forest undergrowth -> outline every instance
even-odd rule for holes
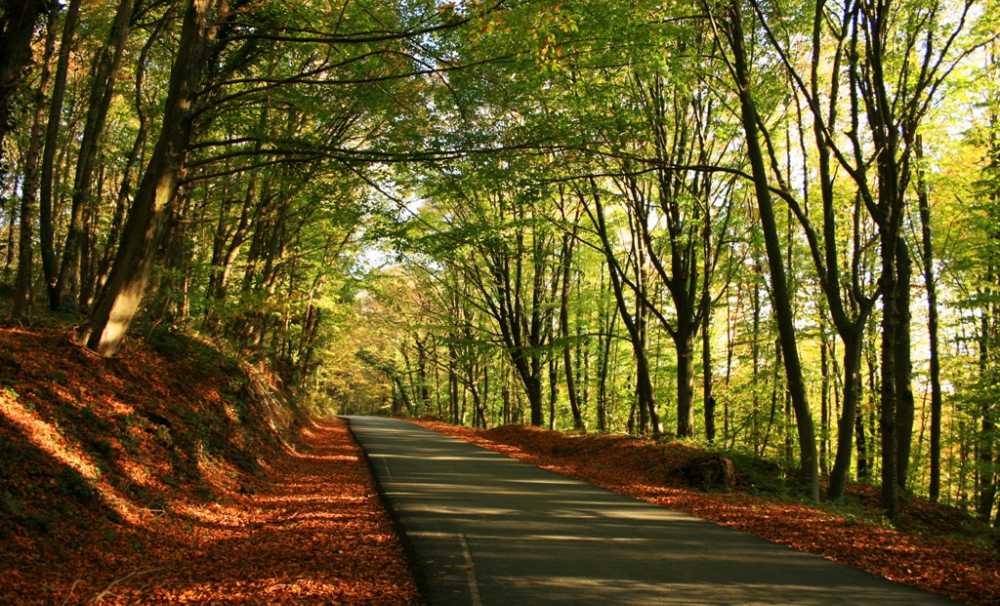
[[[562,432],[517,425],[502,426],[485,431],[452,425],[427,417],[414,421],[423,426],[557,473],[650,503],[690,513],[720,525],[738,529],[779,544],[841,562],[894,581],[943,595],[965,604],[986,606],[1000,603],[1000,545],[985,545],[981,539],[991,531],[962,511],[919,498],[905,498],[896,524],[889,524],[881,514],[877,489],[865,485],[851,484],[846,497],[837,504],[811,504],[796,497],[795,479],[780,478],[780,467],[745,455],[727,453],[735,463],[735,487],[729,491],[692,488],[682,476],[687,465],[707,452],[692,442],[677,441],[666,443],[617,435],[596,435]]]
[[[311,603],[406,604],[416,601],[416,592],[400,544],[380,503],[363,456],[341,420],[314,421],[287,396],[273,373],[226,355],[199,339],[163,331],[128,344],[128,355],[105,360],[69,343],[67,327],[58,325],[40,329],[0,328],[0,477],[4,478],[0,501],[0,604],[151,604],[176,603],[251,604]]]

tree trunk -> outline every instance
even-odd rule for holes
[[[11,269],[14,264],[15,236],[15,224],[19,222],[18,217],[19,206],[17,198],[12,195],[7,201],[0,195],[0,211],[5,210],[6,220],[6,249],[4,257],[4,262],[2,282],[6,283],[10,282]],[[9,202],[7,209],[2,209],[3,202]]]
[[[712,304],[709,289],[709,273],[706,270],[701,301],[702,333],[703,398],[705,430],[706,440],[710,443],[714,442],[716,433],[715,416],[716,403],[713,393],[713,380],[711,338],[712,314]],[[706,259],[711,257],[707,250]]]
[[[27,321],[32,299],[33,255],[33,224],[39,184],[39,163],[43,142],[43,123],[46,107],[45,91],[50,77],[50,61],[54,51],[56,28],[56,10],[50,10],[47,20],[45,45],[43,54],[38,92],[25,161],[21,203],[19,233],[19,254],[12,317],[18,321]]]
[[[557,357],[552,351],[548,357],[549,406],[549,419],[548,426],[550,430],[555,430],[556,414],[556,408],[558,396],[558,366]]]
[[[693,335],[689,330],[679,328],[674,340],[677,359],[677,437],[690,437],[694,435],[692,407],[694,390],[694,381],[693,360],[694,352]]]
[[[454,334],[451,340],[449,338],[448,351],[449,362],[448,373],[449,401],[449,422],[455,424],[458,420],[458,378],[455,369],[458,363],[458,356],[454,345],[455,339]],[[506,379],[505,381],[505,389],[506,391]],[[508,392],[504,391],[506,396]],[[507,398],[504,402],[507,403]]]
[[[912,371],[910,330],[911,326],[910,299],[911,258],[901,235],[897,240],[897,261],[898,277],[896,283],[898,294],[896,298],[899,311],[899,324],[895,344],[895,363],[897,403],[896,407],[897,449],[897,479],[900,489],[905,490],[908,482],[909,468],[915,408],[911,382]]]
[[[976,437],[977,478],[979,487],[976,505],[976,510],[980,520],[989,523],[997,489],[994,478],[995,472],[993,468],[993,447],[995,428],[994,413],[995,401],[989,397],[983,397],[980,406],[981,430]],[[988,263],[986,281],[989,286],[988,296],[980,317],[980,344],[979,359],[980,382],[984,385],[996,385],[996,378],[992,364],[994,355],[993,350],[996,337],[994,324],[997,320],[990,311],[995,312],[997,291],[993,289],[996,278],[993,263]]]
[[[829,470],[828,463],[829,437],[829,393],[830,389],[829,348],[826,326],[825,312],[821,310],[819,331],[820,335],[820,347],[821,361],[820,365],[821,375],[821,402],[820,425],[820,470],[823,475],[827,474]]]
[[[129,24],[134,0],[120,0],[106,42],[101,51],[91,78],[91,87],[84,129],[76,166],[68,231],[62,254],[62,261],[53,295],[53,303],[58,306],[76,307],[76,301],[63,300],[68,291],[72,291],[79,288],[81,277],[81,247],[84,213],[87,208],[93,174],[109,108],[113,97],[115,80],[129,33]]]
[[[601,319],[602,332],[599,336],[599,344],[597,378],[597,424],[599,433],[609,431],[608,414],[608,380],[612,342],[618,317],[617,313],[605,307],[606,295],[602,284]]]
[[[619,264],[613,253],[604,216],[603,207],[595,185],[592,181],[592,186],[596,211],[592,217],[595,226],[602,241],[603,249],[609,272],[610,281],[620,317],[625,325],[630,337],[636,364],[636,396],[641,414],[651,411],[655,413],[655,404],[653,400],[653,392],[649,374],[649,367],[641,332],[641,327],[631,315],[624,294]],[[654,421],[653,429],[654,437],[659,437],[658,421]],[[637,306],[642,309],[641,303]]]
[[[227,0],[189,0],[174,65],[172,69],[163,120],[159,138],[134,199],[118,252],[107,283],[80,337],[92,349],[104,356],[113,356],[118,350],[143,298],[151,269],[155,250],[161,234],[166,207],[175,194],[192,130],[191,116],[196,94],[200,89],[204,71],[208,67],[210,51],[219,18],[226,8]]]
[[[56,287],[58,269],[56,263],[54,247],[53,206],[53,176],[65,94],[70,55],[76,28],[78,24],[81,0],[71,0],[65,16],[55,77],[50,104],[41,169],[39,227],[43,273],[47,287],[47,293],[50,309],[58,309],[59,303]]]
[[[564,235],[563,242],[562,289],[560,298],[559,321],[560,332],[563,340],[563,361],[565,372],[567,388],[567,393],[570,405],[574,429],[578,431],[585,431],[578,394],[576,389],[574,371],[572,363],[572,350],[569,329],[569,310],[570,288],[574,239],[571,235]],[[578,223],[574,221],[574,235]]]
[[[734,1],[729,11],[735,73],[740,101],[742,125],[746,136],[747,150],[754,180],[757,204],[765,242],[772,285],[771,291],[784,361],[788,389],[795,412],[799,442],[801,466],[809,486],[809,494],[814,500],[819,498],[819,482],[814,427],[802,375],[802,370],[798,352],[791,305],[778,232],[764,160],[757,133],[758,114],[750,88],[750,77],[745,47],[740,3]]]
[[[47,3],[37,0],[9,0],[3,4],[4,12],[0,19],[0,183],[4,179],[7,169],[6,161],[3,157],[4,143],[8,131],[13,127],[12,98],[21,85],[27,68],[33,59],[31,45],[38,18],[47,8]]]
[[[898,238],[883,231],[880,239],[882,247],[882,295],[883,303],[881,357],[880,412],[879,416],[881,437],[881,499],[890,519],[895,519],[898,509],[898,492],[899,486],[898,463],[898,388],[896,367],[897,343],[900,336],[902,322],[899,299],[898,276],[894,254]]]
[[[923,272],[928,310],[929,356],[929,374],[931,393],[930,468],[929,498],[935,502],[940,498],[941,431],[942,399],[938,334],[938,314],[936,284],[928,186],[925,179],[925,172],[922,137],[918,135],[916,139],[917,183],[919,211],[921,220],[921,245]]]
[[[830,476],[828,492],[829,498],[836,499],[843,496],[851,464],[851,446],[854,430],[858,429],[858,472],[860,477],[867,477],[867,466],[863,430],[858,413],[858,409],[861,393],[861,361],[863,341],[863,332],[859,329],[856,333],[843,335],[844,350],[843,363],[845,377],[843,406],[838,424],[837,447],[834,464]]]

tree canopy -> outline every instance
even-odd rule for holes
[[[276,366],[287,385],[333,409],[427,416],[482,428],[511,423],[695,440],[780,460],[812,499],[841,497],[848,481],[877,483],[890,518],[902,491],[958,504],[998,523],[1000,342],[1000,8],[994,0],[809,1],[409,0],[120,0],[49,2],[6,0],[0,4],[0,250],[12,321],[30,323],[44,308],[76,315],[75,342],[104,356],[127,355],[126,338],[150,327],[200,331]]]

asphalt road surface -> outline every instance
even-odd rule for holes
[[[657,604],[868,604],[890,605],[947,604],[945,600],[815,556],[794,551],[735,530],[717,526],[691,516],[631,499],[535,467],[403,421],[373,417],[346,417],[356,437],[369,457],[382,490],[408,544],[424,597],[430,605]]]

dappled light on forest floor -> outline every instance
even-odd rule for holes
[[[190,526],[179,525],[172,537],[180,547],[171,555],[166,554],[152,564],[164,567],[153,584],[143,580],[119,585],[109,603],[182,603],[188,601],[222,603],[264,603],[341,602],[383,604],[404,603],[414,600],[415,590],[387,516],[381,509],[365,465],[342,422],[333,420],[316,425],[305,443],[316,456],[289,455],[276,463],[272,474],[257,486],[255,494],[240,497],[232,494],[230,503],[187,503],[176,508],[175,515],[188,520]]]
[[[166,355],[153,348],[130,343],[127,359],[97,359],[74,347],[62,332],[46,330],[0,329],[0,476],[6,478],[0,490],[0,604],[326,603],[407,604],[417,595],[399,543],[380,504],[362,454],[341,421],[310,422],[285,400],[272,377],[205,347],[199,352],[192,343],[166,343],[186,355]]]
[[[938,593],[967,604],[1000,604],[1000,558],[995,552],[968,542],[899,531],[836,514],[815,506],[747,494],[745,480],[738,479],[738,490],[731,492],[705,492],[686,487],[676,475],[679,467],[702,451],[683,443],[662,444],[619,436],[577,435],[520,426],[504,426],[485,432],[429,420],[418,420],[418,424],[548,470],[595,484],[608,490],[695,515],[718,524],[747,532],[771,541],[856,567],[891,580]]]

